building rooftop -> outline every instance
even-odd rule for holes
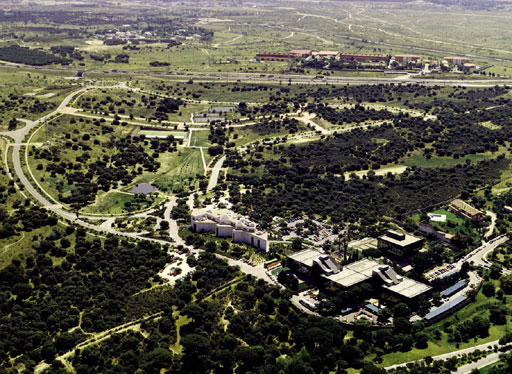
[[[295,49],[291,51],[290,50],[290,54],[311,54],[312,52],[312,50],[308,49]]]
[[[339,54],[341,52],[335,51],[320,51],[316,54],[319,55],[331,55],[335,56]]]
[[[301,251],[300,251],[288,256],[290,258],[297,262],[298,262],[306,266],[311,267],[313,266],[313,261],[323,255],[323,253],[310,249],[306,249]]]
[[[463,201],[459,199],[456,199],[451,202],[451,205],[457,209],[461,210],[472,216],[480,214],[484,214],[483,212],[477,209]]]
[[[388,56],[389,55],[381,54],[366,54],[348,53],[343,53],[340,55],[345,56],[349,56],[366,57],[380,57],[387,58]]]
[[[443,297],[449,297],[453,295],[457,292],[464,288],[468,285],[468,282],[464,280],[461,280],[454,285],[448,288],[442,292],[441,293],[440,295]]]
[[[344,266],[343,268],[339,273],[324,277],[329,280],[346,288],[365,281],[369,279],[373,276],[373,271],[377,269],[382,266],[382,264],[370,259],[364,259]]]
[[[446,312],[455,307],[459,304],[465,301],[468,298],[465,296],[459,296],[453,300],[447,303],[446,303],[439,308],[432,311],[425,315],[424,319],[428,321],[432,320],[433,319]]]
[[[423,239],[401,232],[394,230],[387,230],[389,231],[378,238],[384,240],[397,246],[405,247],[422,241]]]
[[[324,277],[332,282],[342,286],[342,287],[347,288],[352,286],[363,282],[369,279],[370,277],[366,275],[352,270],[345,267],[343,270],[335,274],[330,275]]]
[[[402,279],[399,283],[389,286],[383,285],[384,288],[407,298],[413,298],[430,290],[432,287],[416,281],[410,278],[402,277]]]

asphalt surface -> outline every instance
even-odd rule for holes
[[[216,163],[212,169],[212,171],[210,179],[207,187],[207,191],[213,190],[216,186],[218,182],[218,179],[220,171],[226,158],[226,156],[222,156]]]
[[[405,74],[397,76],[390,74],[390,77],[354,77],[324,76],[320,77],[296,74],[268,73],[213,72],[168,73],[147,71],[91,70],[79,70],[84,72],[84,77],[87,78],[87,73],[97,74],[99,73],[116,75],[117,76],[138,76],[145,75],[170,78],[176,81],[185,82],[191,80],[198,82],[255,83],[308,84],[333,84],[337,85],[354,84],[388,84],[392,83],[399,84],[419,84],[431,86],[455,86],[478,87],[486,87],[500,85],[512,85],[512,79],[500,78],[502,79],[440,79],[418,76],[411,76],[404,78]],[[16,69],[23,68],[42,70],[68,72],[74,75],[79,69],[72,68],[36,67],[27,65],[3,62],[3,66]]]

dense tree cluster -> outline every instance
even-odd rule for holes
[[[54,64],[69,64],[71,61],[67,59],[53,55],[43,51],[35,49],[31,49],[27,47],[21,47],[17,45],[10,45],[12,46],[0,47],[0,59],[11,62],[20,63],[31,65],[40,66]]]
[[[375,223],[381,216],[393,216],[450,199],[465,191],[469,191],[497,180],[504,168],[508,167],[510,161],[502,157],[494,160],[445,168],[424,169],[418,168],[410,169],[399,176],[389,174],[385,176],[370,176],[364,179],[346,179],[342,176],[337,177],[324,171],[322,165],[317,164],[310,168],[303,167],[300,163],[311,156],[304,154],[303,158],[292,161],[291,165],[284,164],[283,158],[262,163],[245,165],[243,161],[239,162],[236,157],[231,157],[229,165],[235,170],[228,177],[231,181],[248,186],[247,192],[240,197],[238,209],[258,220],[270,223],[273,216],[296,216],[305,213],[309,215],[319,214],[325,217],[330,217],[335,222],[359,222],[362,227],[368,227]]]
[[[141,241],[135,244],[113,238],[102,243],[98,238],[92,241],[85,239],[85,233],[80,229],[76,232],[74,250],[68,252],[66,248],[74,231],[70,226],[70,230],[54,229],[44,238],[34,243],[35,255],[27,258],[25,265],[16,260],[6,268],[0,271],[0,315],[1,367],[9,367],[8,355],[12,357],[23,355],[22,361],[31,367],[42,359],[51,362],[56,353],[67,351],[79,341],[84,339],[84,332],[101,331],[126,322],[128,314],[127,302],[132,294],[143,288],[148,286],[148,282],[167,261],[167,255],[159,244]],[[73,327],[78,326],[79,314],[82,314],[81,327],[73,332],[68,331]],[[135,317],[131,311],[130,318]]]
[[[160,152],[171,152],[176,149],[173,147],[174,139],[160,139],[151,142],[151,148],[155,150],[152,154],[148,153],[144,145],[144,138],[131,137],[117,138],[112,138],[100,146],[114,150],[111,156],[105,154],[93,158],[90,153],[92,149],[90,144],[94,142],[89,135],[84,135],[81,140],[76,139],[76,145],[68,140],[65,145],[74,149],[80,147],[83,151],[80,155],[75,157],[75,162],[66,162],[61,160],[61,152],[67,152],[66,147],[52,146],[48,148],[34,150],[34,158],[47,160],[45,169],[52,179],[58,177],[64,180],[69,188],[60,192],[59,200],[78,207],[85,206],[94,200],[98,191],[107,191],[118,186],[119,183],[128,184],[138,175],[145,171],[154,172],[161,166],[157,160]]]
[[[307,143],[300,146],[280,147],[273,152],[279,154],[281,163],[288,159],[290,164],[296,166],[302,171],[316,170],[316,173],[337,173],[372,168],[377,169],[382,165],[396,161],[406,154],[406,152],[412,150],[411,144],[407,142],[388,124],[368,131],[357,129],[347,133],[340,133],[326,139]]]
[[[307,111],[318,114],[322,118],[331,123],[340,125],[350,123],[358,123],[370,120],[375,121],[390,120],[395,117],[392,113],[387,110],[378,110],[371,108],[366,108],[361,105],[356,105],[353,107],[337,110],[327,105],[321,103],[319,104],[309,104],[306,108]]]

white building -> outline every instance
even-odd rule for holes
[[[193,231],[198,233],[207,232],[214,232],[217,237],[231,237],[234,243],[242,242],[266,252],[268,248],[268,233],[258,230],[256,224],[244,217],[225,209],[220,209],[216,210],[194,210],[191,215],[191,227]]]

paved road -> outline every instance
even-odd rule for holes
[[[502,244],[508,241],[509,237],[506,235],[501,235],[484,244],[476,249],[468,255],[464,257],[461,261],[468,261],[473,263],[478,266],[483,266],[487,265],[482,259],[490,252],[494,250]]]
[[[87,70],[84,74],[93,73],[114,74],[118,76],[125,76],[129,77],[133,76],[150,75],[150,76],[171,78],[176,81],[182,82],[186,82],[192,79],[196,82],[247,83],[282,83],[284,82],[294,84],[317,84],[321,85],[332,84],[340,85],[351,84],[405,84],[409,83],[414,84],[419,84],[431,86],[454,86],[477,87],[486,87],[500,85],[500,86],[512,84],[512,79],[429,79],[425,77],[411,77],[406,80],[399,79],[395,76],[378,78],[374,77],[350,77],[326,76],[321,79],[317,79],[313,76],[293,74],[267,73],[269,74],[251,73],[225,72],[201,72],[179,73],[166,73],[147,71],[126,71],[126,72],[102,70]],[[10,64],[3,66],[17,69],[19,67],[32,69],[56,71],[66,71],[73,75],[79,70],[74,68],[37,67],[20,64]],[[382,43],[384,46],[389,44]]]
[[[482,368],[497,362],[500,360],[500,356],[504,353],[502,352],[498,352],[494,353],[494,352],[481,359],[476,362],[467,364],[463,366],[459,367],[455,373],[458,374],[470,374],[473,370],[477,369],[478,370]]]
[[[431,357],[435,360],[444,360],[464,354],[470,353],[478,349],[479,350],[484,351],[490,349],[497,344],[499,347],[499,341],[498,340],[487,343],[481,344],[480,345],[452,352]],[[384,368],[388,371],[392,369],[405,366],[410,363],[420,362],[424,360],[415,360],[417,361],[412,361],[391,366]]]
[[[226,156],[222,156],[216,163],[213,168],[207,188],[207,192],[212,190],[217,186],[219,174],[224,162],[226,158]]]

